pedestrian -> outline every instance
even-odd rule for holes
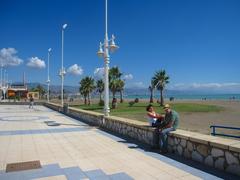
[[[161,128],[162,126],[162,122],[164,118],[163,116],[155,112],[153,107],[150,103],[146,108],[147,113],[148,117],[149,125],[153,127]]]
[[[30,95],[29,102],[30,102],[29,106],[29,110],[31,107],[33,110],[34,101],[34,97],[33,99],[32,95]]]
[[[165,104],[163,108],[165,112],[165,115],[164,122],[166,125],[160,132],[160,149],[162,153],[167,153],[167,146],[168,140],[167,140],[169,132],[174,131],[176,130],[179,124],[179,116],[177,112],[173,110],[172,110],[169,104]]]

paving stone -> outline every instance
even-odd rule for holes
[[[69,180],[74,180],[79,179],[86,178],[86,176],[82,170],[78,167],[71,167],[67,168],[64,168],[63,171],[66,176],[68,179]]]
[[[87,171],[85,172],[86,176],[90,178],[90,179],[95,178],[101,176],[102,177],[107,175],[101,170],[89,170],[91,171]]]
[[[110,179],[115,180],[133,180],[133,178],[132,178],[125,173],[115,173],[117,174],[109,175]]]

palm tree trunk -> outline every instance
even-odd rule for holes
[[[87,96],[84,96],[84,103],[86,106],[87,102]]]
[[[150,103],[153,103],[153,91],[151,89],[150,94],[151,92],[150,97]]]
[[[112,105],[115,98],[115,91],[112,91],[112,96],[113,94],[112,101]]]
[[[120,93],[120,103],[123,103],[123,94],[121,90]]]
[[[89,93],[87,96],[88,98],[88,105],[90,105],[91,104],[90,99]]]
[[[115,109],[116,107],[116,103],[117,99],[115,97],[115,91],[113,91],[113,95],[112,104],[112,109]]]
[[[102,100],[102,93],[100,93],[100,103]]]
[[[162,101],[160,102],[162,107],[164,104],[163,93],[163,89],[160,89],[160,94],[161,100]]]

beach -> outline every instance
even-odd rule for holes
[[[204,112],[198,113],[200,112],[188,113],[180,113],[180,127],[178,128],[191,131],[199,132],[203,134],[210,134],[210,126],[213,125],[221,125],[226,126],[239,127],[240,129],[240,101],[218,100],[205,101],[199,100],[180,100],[178,101],[174,101],[174,103],[183,102],[188,103],[192,102],[200,104],[216,105],[224,108],[224,110],[219,112]],[[240,130],[226,130],[220,129],[216,132],[222,132],[229,133],[240,136]]]

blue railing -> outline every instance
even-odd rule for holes
[[[216,125],[212,125],[209,127],[213,129],[212,130],[211,135],[216,136],[216,135],[221,136],[229,137],[240,138],[240,136],[234,135],[225,134],[221,133],[216,133],[216,128],[228,129],[235,130],[239,130],[240,132],[240,128],[238,127],[234,127],[224,126]]]

